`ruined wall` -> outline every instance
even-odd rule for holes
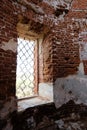
[[[11,130],[13,129],[11,122],[10,114],[14,112],[17,108],[16,109],[17,105],[15,94],[15,90],[16,72],[16,56],[17,38],[16,40],[17,35],[16,26],[17,22],[17,18],[15,16],[15,10],[14,6],[11,1],[6,0],[6,1],[1,0],[0,3],[0,129]]]
[[[17,44],[17,36],[24,36],[26,35],[28,39],[35,38],[39,38],[43,37],[42,48],[43,58],[42,55],[39,57],[44,59],[42,61],[40,60],[39,66],[41,67],[39,73],[40,76],[39,82],[52,83],[53,81],[57,83],[54,87],[54,96],[55,102],[57,107],[59,107],[68,101],[72,99],[78,102],[81,98],[80,103],[87,103],[86,98],[86,90],[84,94],[85,87],[87,87],[87,82],[84,78],[84,81],[81,79],[87,74],[87,53],[86,49],[87,39],[87,25],[86,16],[87,10],[86,8],[87,0],[63,0],[59,1],[55,0],[45,0],[41,1],[29,0],[20,0],[22,1],[14,0],[1,0],[0,3],[0,69],[0,119],[1,125],[0,123],[0,128],[4,130],[13,130],[12,114],[17,110],[17,100],[15,96],[16,78],[16,66]],[[82,90],[82,95],[77,99],[76,95],[78,91],[79,96]],[[22,26],[23,24],[26,28],[25,30],[19,30]],[[76,86],[75,84],[73,88],[72,82],[75,82]],[[66,77],[70,75],[72,76],[70,78]],[[78,74],[81,77],[76,78]],[[58,97],[61,91],[61,97]],[[43,73],[44,74],[40,73],[43,69]],[[79,85],[81,89],[79,92]],[[63,78],[60,80],[61,76]],[[84,87],[82,87],[84,82]],[[75,75],[73,79],[73,75]],[[69,82],[65,81],[69,80]],[[84,95],[84,99],[82,98]],[[22,25],[18,24],[21,23]]]
[[[78,41],[80,48],[79,47],[80,56],[80,60],[83,62],[84,66],[83,64],[84,70],[84,74],[86,74],[87,73],[86,68],[86,64],[85,64],[87,60],[86,56],[87,57],[86,47],[87,45],[87,25],[86,14],[87,10],[86,6],[87,2],[86,0],[83,2],[80,0],[78,4],[78,1],[74,1],[72,6],[72,10],[70,14],[72,19],[76,22],[79,30],[79,36]],[[71,14],[72,12],[72,16]]]
[[[16,91],[16,65],[17,59],[16,61],[17,53],[17,39],[18,35],[25,36],[25,34],[26,32],[21,34],[20,32],[24,31],[26,30],[19,31],[18,28],[20,22],[22,21],[22,24],[27,25],[31,25],[30,28],[27,26],[28,31],[31,30],[33,31],[30,31],[35,33],[32,33],[27,32],[26,36],[27,35],[29,35],[29,38],[33,37],[34,38],[39,38],[43,35],[42,34],[46,35],[46,34],[50,29],[53,25],[55,25],[58,19],[56,17],[55,19],[55,14],[54,14],[58,4],[55,0],[55,4],[54,5],[52,0],[50,4],[50,1],[37,2],[33,1],[34,2],[28,1],[24,1],[26,0],[21,1],[13,0],[15,1],[1,0],[0,3],[0,69],[1,67],[0,72],[0,129],[9,130],[13,129],[13,126],[11,121],[12,115],[13,112],[17,110],[17,100],[15,96]],[[49,73],[48,80],[50,75]],[[20,24],[20,28],[22,27]],[[33,34],[34,36],[34,37],[32,36]],[[52,6],[53,4],[53,8]],[[42,9],[41,7],[42,5]],[[45,27],[46,25],[46,29]]]
[[[62,33],[63,37],[62,36],[61,44],[57,45],[59,46],[58,51],[60,47],[61,48],[59,54],[58,52],[59,57],[62,57],[62,61],[58,62],[57,67],[59,63],[59,66],[58,69],[54,69],[55,74],[57,70],[59,73],[59,78],[56,77],[56,81],[54,86],[54,99],[57,107],[61,106],[62,105],[70,100],[74,100],[76,103],[81,104],[79,103],[87,104],[86,99],[87,98],[85,93],[86,91],[87,86],[86,75],[86,59],[87,55],[86,50],[87,38],[86,37],[87,28],[86,11],[87,13],[86,5],[87,1],[77,1],[73,0],[72,4],[71,9],[65,17],[64,22],[62,22],[63,27],[60,34]],[[58,36],[60,36],[59,39],[60,41],[61,35]],[[62,47],[60,46],[63,45]],[[66,48],[66,52],[65,50]],[[58,93],[59,91],[59,95]],[[55,81],[55,78],[54,79]]]
[[[17,34],[16,27],[17,21],[15,17],[14,7],[13,6],[11,2],[6,3],[7,1],[3,3],[4,2],[0,1],[0,62],[1,60],[0,65],[0,82],[1,80],[0,89],[1,89],[0,92],[0,97],[1,99],[5,99],[10,96],[14,96],[15,94],[15,87],[14,89],[15,84],[16,68],[16,56],[17,38],[16,40]]]

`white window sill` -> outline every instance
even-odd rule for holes
[[[29,98],[31,99],[19,100],[18,103],[18,111],[22,111],[28,108],[40,105],[44,104],[51,103],[54,101],[51,99],[44,98],[40,96],[36,96],[38,97]]]

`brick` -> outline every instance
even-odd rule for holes
[[[19,3],[15,0],[14,1],[8,0],[1,0],[0,3],[0,55],[0,99],[2,100],[6,100],[10,97],[15,97],[16,93],[15,88],[16,90],[16,69],[17,59],[16,57],[17,53],[12,51],[13,50],[6,50],[2,49],[3,42],[4,43],[8,43],[10,39],[14,39],[14,41],[17,41],[18,33],[18,22],[20,22],[19,16],[21,15],[24,19],[25,17],[32,23],[31,30],[31,31],[39,34],[43,35],[43,42],[39,45],[39,49],[41,49],[41,51],[39,55],[38,63],[39,69],[35,63],[35,74],[36,74],[35,78],[36,86],[39,84],[37,83],[46,82],[51,82],[51,83],[60,77],[66,77],[70,75],[76,74],[78,70],[78,67],[81,61],[80,57],[80,53],[81,53],[85,46],[81,46],[81,52],[79,50],[79,45],[80,41],[82,45],[86,42],[87,42],[87,33],[86,35],[84,34],[83,36],[82,32],[87,31],[86,22],[84,19],[86,20],[87,10],[87,0],[73,0],[71,8],[69,10],[63,19],[59,20],[59,18],[55,16],[55,10],[52,5],[40,1],[32,0],[33,3],[40,7],[41,7],[45,14],[41,15],[37,13],[32,9],[27,6],[25,4],[22,6],[23,3],[20,4],[20,0]],[[87,75],[87,61],[86,59],[82,59],[84,66],[85,75]],[[36,87],[35,92],[39,89]],[[31,2],[31,0],[28,1]],[[81,36],[80,38],[78,37]]]

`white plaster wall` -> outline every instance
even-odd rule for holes
[[[51,83],[40,83],[39,86],[39,96],[40,96],[47,99],[51,101],[53,101],[53,84]]]
[[[85,75],[83,62],[80,62],[79,67],[78,65],[78,70],[77,75],[82,76],[84,76]]]
[[[54,101],[57,108],[62,106],[62,105],[67,103],[69,100],[73,100],[75,103],[80,104],[82,103],[83,104],[87,105],[87,77],[83,76],[84,77],[76,76],[69,76],[65,78],[58,78],[55,83],[54,88]]]

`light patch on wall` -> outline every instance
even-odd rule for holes
[[[80,48],[79,49],[80,55],[80,59],[83,60],[87,60],[87,32],[81,32],[79,35],[79,42]]]
[[[83,76],[84,74],[84,66],[82,61],[79,65],[78,70],[78,74],[79,76]]]
[[[44,0],[42,1],[50,5],[51,7],[52,5],[55,9],[59,7],[58,6],[62,5],[63,6],[67,5],[66,6],[66,7],[68,10],[72,0]]]
[[[53,84],[51,83],[40,83],[39,86],[39,96],[43,97],[47,99],[51,102],[53,102]]]
[[[29,9],[30,7],[35,13],[40,14],[44,14],[44,12],[42,8],[37,5],[33,3],[28,2],[28,0],[22,0],[22,2],[26,4],[28,7],[29,5]]]
[[[59,16],[59,20],[65,21],[64,20],[65,12],[63,12],[63,14]]]
[[[87,77],[73,76],[69,76],[65,78],[58,78],[55,83],[54,88],[54,101],[57,108],[62,106],[62,105],[67,103],[68,101],[72,100],[77,104],[82,104],[80,103],[87,105]]]
[[[10,50],[15,53],[17,50],[17,42],[14,41],[14,39],[11,39],[7,42],[3,42],[1,46],[1,49],[6,50],[4,51]]]
[[[59,41],[55,40],[56,44],[60,45],[62,43]]]

